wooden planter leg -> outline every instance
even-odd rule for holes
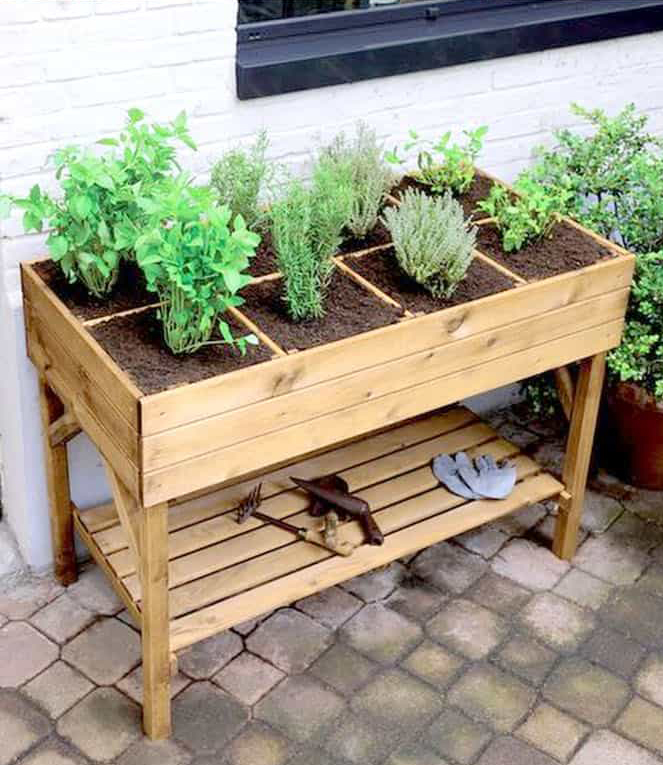
[[[51,528],[55,576],[64,587],[76,582],[78,576],[74,540],[73,516],[70,492],[67,449],[65,440],[59,441],[51,438],[51,427],[65,415],[65,407],[48,383],[44,375],[39,376],[39,391],[48,493],[49,497]]]
[[[563,470],[563,482],[566,488],[566,494],[560,503],[559,516],[556,524],[553,551],[559,557],[568,561],[575,555],[579,528],[582,514],[586,486],[605,372],[605,352],[584,360],[581,364],[573,404],[573,410]]]
[[[171,731],[170,693],[171,667],[170,634],[168,592],[168,503],[142,509],[141,559],[143,672],[144,676],[143,715],[145,733],[153,740],[169,738]]]

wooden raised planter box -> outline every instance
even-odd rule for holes
[[[478,252],[474,262],[503,285],[500,292],[423,314],[404,309],[389,285],[376,286],[364,276],[389,243],[337,258],[340,274],[353,280],[363,299],[395,312],[390,325],[297,352],[281,347],[248,303],[234,318],[259,334],[269,352],[263,362],[160,392],[146,393],[101,345],[113,322],[128,322],[151,308],[117,305],[115,315],[87,317],[53,288],[42,261],[22,266],[28,351],[40,374],[57,574],[65,584],[75,580],[72,522],[144,632],[145,726],[151,737],[169,734],[169,665],[173,652],[227,628],[542,499],[561,497],[554,551],[566,559],[574,553],[607,350],[620,343],[634,263],[633,256],[588,232],[582,232],[588,247],[603,247],[604,257],[593,264],[537,280],[529,268]],[[450,407],[459,400],[582,359],[563,481],[552,478],[462,407]],[[383,547],[360,546],[351,558],[341,558],[254,520],[238,527],[231,511],[262,474],[266,512],[309,526],[317,522],[305,513],[306,501],[287,476],[313,477],[341,471],[352,489],[368,499],[387,537]],[[465,503],[438,486],[428,466],[433,455],[461,450],[518,458],[519,484],[508,500]],[[72,506],[68,488],[66,442],[81,428],[95,442],[107,465],[115,503],[84,511]],[[359,527],[352,522],[341,529],[343,537],[361,542]],[[269,289],[275,275],[258,277],[255,290]],[[489,224],[483,224],[478,243],[490,240]]]

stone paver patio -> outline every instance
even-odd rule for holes
[[[139,637],[126,612],[95,567],[84,568],[78,583],[65,592],[50,579],[28,580],[0,594],[0,765],[77,765],[107,761],[122,765],[554,765],[652,765],[663,762],[663,494],[633,490],[607,479],[595,481],[588,497],[581,547],[572,567],[551,555],[552,507],[540,505],[298,603],[199,644],[180,656],[179,675],[173,680],[173,740],[153,744],[143,737],[140,726],[141,677]],[[562,441],[552,426],[532,421],[523,428],[515,411],[497,412],[493,422],[554,472],[559,470]]]

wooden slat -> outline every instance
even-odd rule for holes
[[[474,425],[358,467],[340,471],[340,475],[347,480],[351,490],[366,499],[374,510],[379,506],[373,503],[373,492],[367,487],[389,479],[391,496],[403,491],[402,486],[412,487],[414,481],[420,492],[437,484],[428,466],[432,458],[441,453],[454,453],[482,447],[497,458],[512,455],[513,449],[505,441],[494,441],[494,431],[483,422]],[[218,545],[225,540],[242,535],[247,550],[257,549],[261,543],[270,549],[270,539],[274,540],[273,546],[278,546],[278,540],[291,541],[291,536],[252,518],[240,526],[236,523],[235,512],[231,512],[171,534],[169,540],[169,559],[180,558],[171,564],[170,581],[175,584],[193,579],[227,564],[227,555]],[[286,518],[297,525],[315,528],[321,523],[304,512],[311,501],[303,492],[293,489],[265,500],[261,509],[271,517]],[[107,557],[119,577],[125,577],[136,571],[129,551],[123,550]],[[125,582],[135,596],[137,581]],[[409,473],[407,481],[394,482],[394,477]],[[186,555],[203,548],[197,555]],[[262,536],[256,536],[253,532],[260,530]],[[237,555],[239,551],[233,548],[232,554]],[[426,466],[421,473],[416,469]],[[333,471],[323,470],[327,474]]]
[[[119,520],[115,506],[113,502],[110,502],[83,510],[79,510],[81,520],[85,526],[89,533],[93,534],[117,525]]]
[[[278,461],[296,457],[307,450],[312,450],[398,422],[474,394],[490,390],[617,346],[622,338],[623,318],[591,329],[544,343],[492,361],[487,364],[448,375],[347,409],[190,460],[144,475],[143,494],[145,503],[154,504],[246,473],[247,465],[268,467]]]
[[[464,407],[456,407],[450,410],[373,435],[370,440],[356,441],[299,462],[296,466],[298,476],[304,478],[314,478],[326,472],[333,473],[406,448],[463,427],[477,420],[476,416]],[[200,522],[236,507],[238,503],[252,488],[253,482],[247,481],[170,506],[169,514],[169,530],[173,531]],[[118,525],[119,520],[113,506],[104,505],[97,510],[87,510],[83,516],[90,529],[96,524],[102,533],[95,536],[96,541],[107,555],[127,547],[127,541]],[[262,494],[265,498],[294,487],[289,478],[293,468],[288,466],[260,476],[263,486]]]
[[[48,436],[51,446],[56,446],[66,444],[81,432],[81,428],[72,412],[67,409],[58,419],[51,423],[48,430]]]
[[[574,304],[429,350],[404,357],[368,370],[361,371],[231,412],[202,420],[152,436],[145,437],[143,443],[143,468],[147,473],[209,452],[211,445],[218,449],[375,399],[454,372],[489,362],[500,356],[514,353],[550,340],[618,319],[624,315],[628,299],[628,289],[622,289],[589,300]]]
[[[142,394],[127,376],[90,336],[64,305],[37,275],[33,268],[23,263],[22,270],[23,294],[37,311],[35,318],[42,321],[65,345],[69,352],[87,372],[90,377],[131,425],[138,431],[138,409],[137,402]]]
[[[105,463],[106,471],[112,491],[121,525],[128,543],[129,551],[133,565],[133,570],[139,572],[141,563],[141,551],[143,544],[141,538],[143,520],[141,516],[141,509],[137,502],[128,491],[109,464]],[[140,589],[140,580],[137,585]]]
[[[242,621],[349,579],[430,545],[511,513],[518,508],[556,495],[563,487],[548,474],[540,474],[518,484],[509,498],[501,501],[479,501],[466,504],[408,527],[387,537],[382,547],[361,546],[350,558],[341,560],[337,555],[229,599],[186,616],[174,619],[171,626],[171,646],[175,651]]]
[[[525,319],[612,291],[629,287],[634,266],[630,259],[618,258],[575,272],[565,274],[421,317],[272,361],[257,374],[253,368],[241,370],[177,389],[145,397],[141,402],[143,434],[147,436],[241,407],[298,390],[338,377],[394,360],[400,350],[403,355],[409,355]]]

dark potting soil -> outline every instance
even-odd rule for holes
[[[345,261],[347,265],[402,305],[406,309],[414,313],[430,313],[474,300],[512,288],[516,283],[480,259],[474,259],[464,279],[450,298],[436,298],[405,274],[398,264],[393,249],[354,258],[349,258]]]
[[[389,232],[380,220],[365,237],[357,237],[349,233],[344,240],[340,248],[340,253],[343,254],[362,251],[370,248],[387,244],[391,242],[391,236]]]
[[[562,222],[555,226],[551,237],[530,244],[519,252],[505,253],[502,246],[502,236],[494,225],[479,226],[476,248],[528,281],[535,281],[583,268],[602,260],[614,257],[614,253],[591,237],[568,223]]]
[[[468,191],[457,197],[467,217],[471,216],[476,220],[487,217],[487,215],[477,209],[477,204],[488,196],[493,185],[493,181],[477,172],[472,184]],[[404,176],[396,187],[392,189],[391,194],[398,198],[408,188],[419,190],[427,194],[435,196],[437,194],[432,191],[430,187],[409,176]]]
[[[360,286],[349,277],[337,271],[334,275],[328,292],[329,296],[326,306],[327,312],[323,318],[311,321],[293,322],[289,317],[282,296],[283,285],[280,279],[247,286],[242,294],[246,302],[240,309],[284,350],[302,350],[355,335],[395,323],[402,314],[399,310],[382,301]]]
[[[247,354],[243,356],[236,350],[227,345],[206,346],[193,354],[173,355],[163,343],[161,326],[153,309],[109,320],[91,328],[91,333],[98,342],[144,393],[149,395],[186,384],[193,383],[268,360],[272,357],[271,351],[263,345],[257,346],[247,346]],[[248,334],[248,330],[230,317],[224,316],[235,337]]]
[[[49,259],[34,265],[34,269],[46,284],[76,317],[84,321],[95,319],[154,303],[158,301],[156,295],[147,291],[143,274],[134,263],[122,262],[119,279],[111,294],[107,298],[99,299],[89,294],[81,283],[70,284],[59,266],[53,261]]]
[[[262,239],[255,256],[251,260],[250,267],[248,273],[255,277],[258,277],[274,273],[278,271],[278,266],[276,256],[273,247],[271,231],[267,231],[262,235]]]

